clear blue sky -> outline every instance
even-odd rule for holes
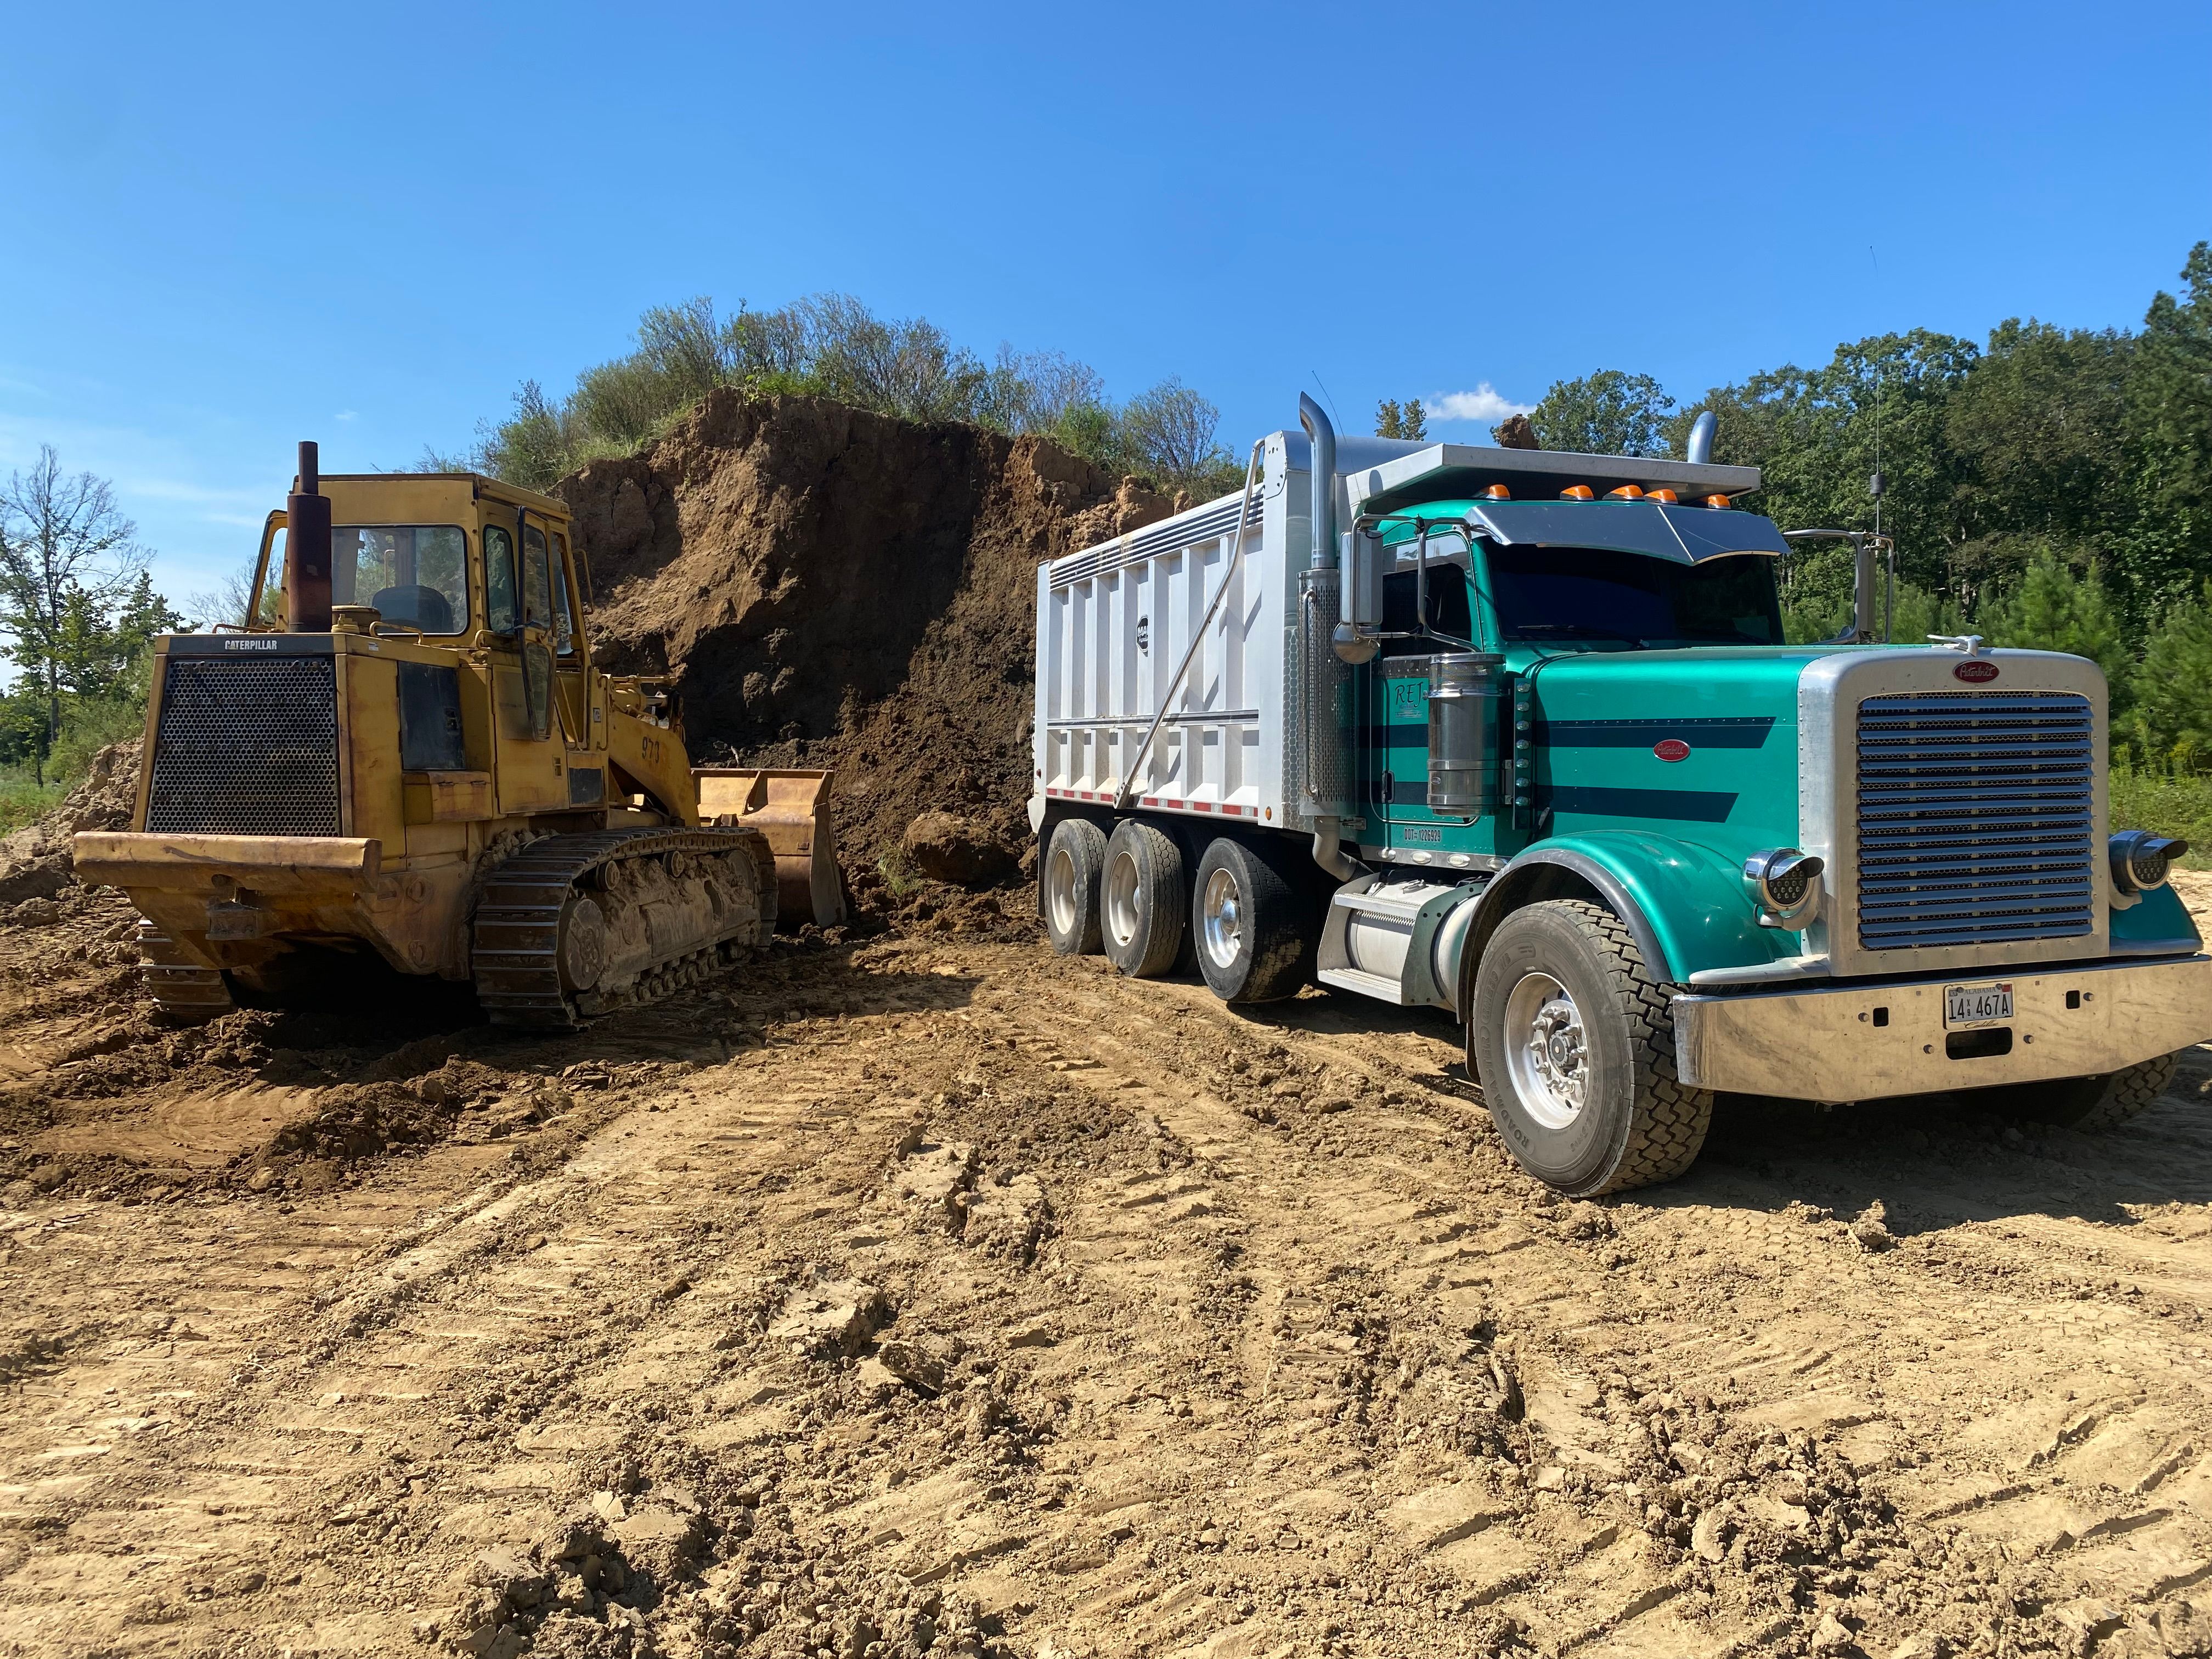
[[[40,442],[116,482],[173,597],[210,587],[246,558],[262,513],[280,501],[296,438],[319,438],[329,471],[409,464],[427,443],[458,448],[527,376],[563,391],[578,368],[621,351],[642,307],[704,293],[726,307],[842,289],[891,315],[926,314],[975,349],[1057,348],[1092,362],[1121,396],[1175,373],[1218,402],[1231,445],[1293,419],[1297,392],[1319,376],[1350,429],[1366,429],[1377,397],[1475,392],[1531,404],[1552,380],[1610,366],[1650,372],[1682,395],[1882,329],[1918,325],[1976,336],[2013,313],[2074,325],[2131,325],[2212,224],[2212,9],[2202,4],[1777,5],[1752,6],[1154,7],[39,7],[12,15],[0,66],[0,469],[26,463]],[[1472,421],[1438,434],[1487,439]]]

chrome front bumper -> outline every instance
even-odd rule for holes
[[[1692,1086],[1726,1091],[1842,1102],[2105,1073],[2212,1039],[2212,956],[2157,962],[2119,962],[2058,970],[1963,973],[1941,980],[1723,996],[1687,994],[1672,1000],[1680,1077]],[[2013,987],[2014,1018],[2002,1025],[1948,1032],[1944,1022],[1944,986],[2008,981]],[[1954,1058],[1954,1047],[1974,1051]]]

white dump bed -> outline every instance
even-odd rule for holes
[[[1306,829],[1341,804],[1346,778],[1334,716],[1308,746],[1301,724],[1304,684],[1336,668],[1326,644],[1335,611],[1318,617],[1314,641],[1323,669],[1300,672],[1300,580],[1310,563],[1310,448],[1303,434],[1281,430],[1263,440],[1263,460],[1241,558],[1231,557],[1241,492],[1041,566],[1038,577],[1031,826],[1041,827],[1052,801],[1115,805],[1132,772],[1129,807],[1232,818],[1282,829]],[[1758,471],[1648,458],[1586,456],[1347,436],[1338,439],[1334,509],[1341,526],[1359,512],[1395,508],[1404,501],[1474,495],[1484,483],[1510,479],[1515,499],[1554,500],[1565,484],[1664,486],[1686,495],[1756,489]],[[1179,680],[1176,672],[1202,626],[1197,653]]]
[[[1049,799],[1113,804],[1134,764],[1132,806],[1285,824],[1283,692],[1297,612],[1297,572],[1307,563],[1309,518],[1302,439],[1293,458],[1279,433],[1267,441],[1264,471],[1248,515],[1241,559],[1231,555],[1241,492],[1040,567],[1039,572],[1032,823],[1041,823]],[[1198,652],[1170,696],[1170,684],[1203,623]],[[1166,711],[1148,748],[1144,738],[1165,702]],[[1228,588],[1208,623],[1204,619],[1225,580]]]

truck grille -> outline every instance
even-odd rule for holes
[[[156,735],[145,830],[153,833],[337,836],[340,825],[334,662],[330,656],[270,656],[243,660],[177,657],[168,658]]]
[[[2024,691],[1904,694],[1869,697],[1859,704],[1857,734],[1858,940],[1868,950],[1965,945],[2089,934],[2094,931],[2094,725],[2089,701],[2074,693]]]

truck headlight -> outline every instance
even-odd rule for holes
[[[1745,884],[1759,911],[1759,925],[1797,932],[1809,925],[1816,913],[1820,891],[1819,879],[1826,866],[1822,859],[1790,848],[1763,851],[1752,856],[1742,867]]]
[[[2160,836],[2149,831],[2132,830],[2112,833],[2108,843],[2111,873],[2115,887],[2124,894],[2153,890],[2166,883],[2172,861],[2185,854],[2189,849],[2186,841]]]

